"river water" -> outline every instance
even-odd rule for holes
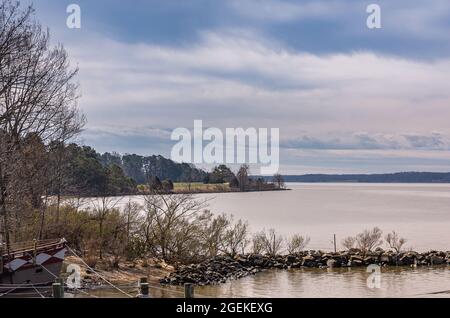
[[[434,249],[446,251],[450,249],[450,185],[444,184],[287,184],[292,191],[241,193],[203,194],[198,197],[210,199],[211,212],[232,214],[249,222],[251,231],[273,228],[283,235],[287,236],[297,233],[308,236],[312,239],[307,249],[333,250],[333,233],[337,236],[338,248],[342,239],[347,236],[356,234],[363,230],[377,226],[386,233],[395,230],[408,240],[406,247],[419,251]],[[450,296],[449,293],[436,293],[450,290],[450,267],[441,268],[393,269],[382,269],[380,288],[368,289],[366,281],[370,274],[363,269],[354,269],[269,271],[219,286],[202,287],[197,289],[198,294],[210,297],[407,297]],[[167,291],[154,291],[156,297],[170,297],[176,294],[173,288]],[[133,197],[132,200],[141,201],[141,197]],[[126,202],[128,197],[121,201]]]

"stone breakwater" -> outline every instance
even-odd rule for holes
[[[424,253],[411,252],[399,253],[378,249],[373,252],[368,252],[364,253],[353,248],[352,250],[338,253],[328,253],[320,251],[312,251],[300,253],[294,255],[272,256],[251,254],[247,255],[239,255],[235,257],[219,256],[212,258],[201,263],[182,266],[177,270],[166,277],[160,280],[160,284],[181,285],[188,283],[192,283],[201,286],[219,284],[224,283],[228,280],[232,280],[255,274],[268,269],[322,268],[343,267],[359,267],[374,264],[382,266],[425,266],[450,265],[450,252],[446,252],[432,251]]]

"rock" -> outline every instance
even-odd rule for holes
[[[408,254],[406,255],[405,255],[400,258],[399,257],[399,262],[401,265],[399,264],[399,266],[403,265],[410,265],[414,264],[414,261],[415,257],[414,257],[409,254]],[[394,262],[395,264],[395,259]]]
[[[368,265],[375,264],[378,262],[378,258],[377,258],[373,256],[368,256],[364,258],[364,264]]]
[[[450,264],[450,252],[437,252],[419,253],[413,252],[401,253],[397,256],[394,252],[378,250],[363,255],[360,250],[354,249],[353,250],[339,253],[326,253],[319,251],[302,252],[294,255],[281,256],[245,255],[239,255],[233,258],[226,256],[220,256],[212,258],[198,264],[180,266],[177,271],[160,280],[160,284],[182,285],[188,282],[203,286],[223,283],[231,279],[238,279],[249,275],[253,275],[270,268],[287,269],[304,267],[313,268],[326,268],[354,266],[357,267],[372,264],[380,264],[384,266],[391,265],[415,265],[419,266],[432,264],[435,265]],[[84,281],[89,280],[89,274]]]
[[[314,268],[312,267],[317,267],[317,263],[314,261],[308,261],[303,260],[302,262],[302,266],[305,267]]]
[[[380,257],[380,262],[386,264],[391,264],[392,260],[391,256],[387,254],[382,254]]]
[[[272,266],[275,268],[279,269],[283,269],[285,265],[281,263],[276,263]]]
[[[250,264],[249,263],[248,259],[242,256],[237,256],[236,260],[239,264],[244,265]]]
[[[443,257],[439,256],[431,256],[430,261],[432,266],[433,265],[441,265],[445,263],[445,259]]]
[[[352,248],[347,252],[351,255],[360,255],[361,253],[361,251],[360,250],[355,248]]]
[[[328,259],[326,263],[329,268],[333,268],[336,267],[337,262],[333,259]]]
[[[297,262],[297,257],[293,255],[288,255],[286,259],[286,261],[288,264],[292,264],[296,262]]]
[[[363,258],[357,255],[352,255],[350,258],[349,262],[349,266],[360,266],[364,265],[364,261]]]
[[[347,256],[345,255],[333,255],[332,260],[333,258],[336,262],[336,265],[341,266],[342,266],[346,264],[347,264],[348,260]]]
[[[252,257],[249,257],[248,261],[249,260],[253,265],[262,266],[260,267],[265,267],[267,264],[267,259],[263,258],[265,257],[261,255],[252,255]]]
[[[302,262],[302,266],[307,267],[316,267],[317,264],[314,257],[310,255],[303,257]]]

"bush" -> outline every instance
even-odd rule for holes
[[[304,237],[298,234],[294,234],[289,240],[287,244],[287,249],[289,254],[294,254],[302,252],[310,242],[310,238],[308,237]]]
[[[262,231],[254,235],[253,240],[253,250],[259,254],[263,252],[268,255],[273,256],[279,255],[283,248],[283,237],[278,234],[273,228],[268,231]]]

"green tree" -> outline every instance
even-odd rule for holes
[[[224,183],[231,182],[235,177],[234,173],[225,165],[220,165],[216,167],[215,167],[211,173],[210,174],[209,179],[209,183],[216,184],[220,184]]]

